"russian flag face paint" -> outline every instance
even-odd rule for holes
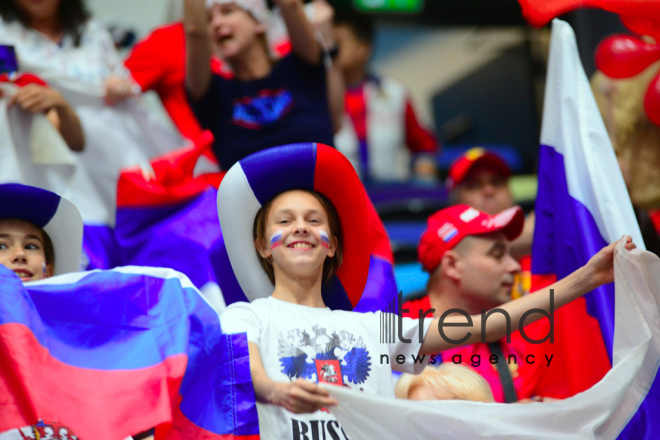
[[[325,231],[321,230],[319,232],[321,239],[321,246],[327,249],[329,249],[329,237],[327,233]]]
[[[279,230],[274,233],[273,234],[270,239],[270,244],[271,250],[274,249],[279,246],[282,245],[282,232],[283,231]]]

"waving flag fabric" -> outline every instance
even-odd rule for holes
[[[643,241],[614,152],[578,55],[573,32],[567,24],[558,21],[553,27],[553,38],[548,71],[539,159],[539,186],[536,205],[536,221],[532,255],[533,291],[538,287],[539,274],[551,280],[562,278],[586,263],[601,248],[625,234],[631,235],[639,247],[643,248]],[[555,342],[553,348],[556,364],[544,374],[543,381],[568,384],[571,394],[583,391],[593,385],[608,371],[611,364],[614,327],[614,291],[612,285],[602,287],[555,313]]]
[[[115,270],[68,274],[25,285],[9,270],[0,265],[0,416],[0,432],[33,425],[39,420],[54,421],[68,427],[82,439],[120,440],[153,427],[157,427],[157,438],[174,439],[258,439],[258,425],[245,335],[222,335],[217,314],[201,296],[186,277],[171,270],[129,267]]]
[[[350,438],[367,440],[385,438],[435,438],[440,432],[444,438],[455,439],[473,438],[506,439],[551,438],[654,439],[660,437],[660,387],[656,378],[660,359],[660,259],[650,253],[639,250],[627,252],[619,242],[615,259],[615,296],[608,298],[611,288],[591,293],[592,298],[605,301],[597,307],[601,317],[610,318],[614,334],[610,338],[612,369],[596,384],[575,396],[554,402],[525,405],[506,405],[465,402],[414,402],[389,399],[329,386],[332,396],[338,399],[339,405],[331,409]],[[614,158],[578,58],[573,32],[565,22],[554,20],[543,128],[544,151],[541,166],[541,183],[537,203],[537,220],[540,208],[543,217],[536,226],[535,246],[539,231],[564,218],[563,228],[554,228],[554,241],[545,239],[544,246],[557,257],[544,258],[537,253],[533,258],[538,266],[550,262],[557,269],[564,260],[580,264],[581,258],[607,241],[620,237],[625,232],[632,235],[639,247],[643,246],[618,169],[609,167]],[[569,364],[563,373],[582,372],[592,368],[592,358],[583,357],[582,363]],[[573,327],[572,339],[583,337],[583,323],[578,321],[565,324]],[[565,307],[555,313],[555,332],[562,326],[556,319]],[[564,203],[552,209],[543,206],[554,201]],[[601,180],[597,178],[604,169],[611,170]],[[580,236],[569,239],[569,234],[577,230]],[[575,180],[579,177],[580,186],[575,194]],[[554,164],[553,174],[545,171]],[[589,236],[596,231],[601,237]],[[559,193],[548,193],[552,187]]]
[[[482,438],[491,440],[566,439],[657,439],[660,431],[657,425],[658,406],[651,412],[640,412],[640,401],[643,407],[653,401],[658,402],[654,380],[660,361],[660,259],[651,253],[638,250],[628,252],[620,242],[615,259],[615,277],[617,308],[613,369],[601,381],[586,391],[575,396],[554,402],[517,405],[460,401],[411,401],[380,396],[328,385],[331,396],[337,399],[340,404],[329,409],[341,424],[348,438],[364,440],[397,439],[428,439],[437,438],[461,440]]]

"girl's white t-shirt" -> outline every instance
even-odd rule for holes
[[[417,374],[423,370],[425,363],[418,357],[421,344],[431,322],[430,318],[423,322],[420,336],[419,321],[381,312],[360,313],[308,307],[268,297],[248,303],[235,303],[228,307],[221,316],[222,330],[226,333],[247,332],[248,341],[258,345],[266,373],[274,381],[287,382],[302,379],[348,387],[355,390],[394,398],[392,370]],[[344,439],[348,438],[332,414],[324,410],[309,414],[293,414],[276,405],[257,403],[261,439],[290,439],[294,440],[315,439]]]

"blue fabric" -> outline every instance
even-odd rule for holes
[[[591,257],[608,244],[599,231],[593,216],[586,207],[569,194],[563,156],[552,147],[541,145],[540,150],[538,195],[536,205],[535,233],[533,242],[532,274],[555,274],[558,279],[562,279],[588,262]],[[588,313],[598,319],[606,348],[611,362],[614,330],[614,313],[615,301],[613,284],[606,284],[585,295]]]
[[[309,65],[292,54],[275,63],[270,74],[265,78],[249,81],[237,81],[214,74],[208,93],[198,101],[189,100],[192,108],[202,127],[211,130],[215,139],[213,149],[222,169],[228,170],[237,161],[255,152],[280,145],[303,142],[318,142],[333,146],[333,130],[328,105],[326,85],[326,70],[322,63],[316,66]]]
[[[179,391],[181,412],[196,425],[214,434],[258,435],[258,423],[255,398],[251,380],[246,334],[226,335],[222,333],[218,315],[193,287],[185,287],[173,272],[170,279],[149,274],[157,269],[143,268],[145,273],[122,273],[115,271],[100,271],[88,273],[80,280],[77,275],[63,275],[56,284],[24,285],[14,273],[0,265],[0,324],[24,324],[54,359],[71,366],[99,371],[123,371],[140,369],[161,364],[170,356],[186,355],[187,363]],[[121,408],[123,402],[118,400],[107,405]],[[124,408],[123,413],[128,414],[131,408]],[[15,364],[8,362],[15,369]]]
[[[167,267],[186,274],[197,287],[201,288],[207,283],[216,281],[215,274],[209,262],[211,249],[220,237],[220,228],[218,222],[216,202],[217,192],[213,187],[189,199],[182,199],[179,203],[166,206],[128,207],[118,207],[115,234],[119,250],[121,265],[134,265]]]
[[[358,303],[353,310],[357,312],[371,312],[377,310],[384,310],[397,296],[397,285],[392,264],[387,260],[377,256],[371,255],[370,260],[370,265],[368,277],[364,291]]]

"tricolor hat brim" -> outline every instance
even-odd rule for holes
[[[83,224],[81,216],[77,208],[69,201],[50,191],[30,186],[19,184],[0,184],[0,219],[13,218],[28,221],[45,231],[48,235],[52,243],[55,256],[54,275],[79,271],[83,233]]]
[[[323,298],[326,305],[332,309],[351,310],[357,305],[365,289],[370,263],[368,213],[363,187],[350,162],[338,151],[324,144],[307,143],[283,146],[264,150],[239,161],[226,174],[218,190],[218,212],[222,236],[214,264],[218,272],[218,282],[228,304],[238,301],[252,300],[269,296],[274,288],[259,262],[253,240],[253,223],[259,209],[275,196],[289,190],[300,189],[317,191],[327,197],[333,204],[337,211],[343,235],[343,262],[331,281],[323,285]]]

